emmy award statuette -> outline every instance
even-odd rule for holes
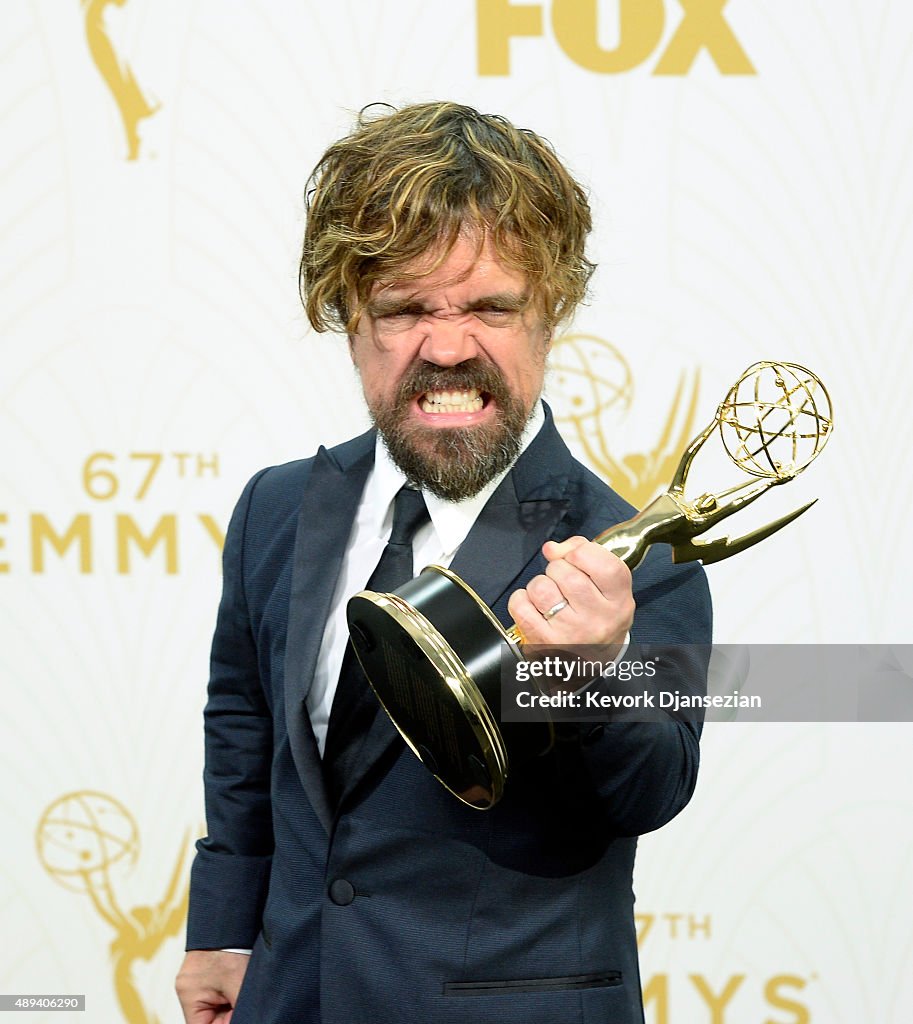
[[[353,648],[380,703],[407,744],[434,776],[464,804],[484,811],[501,799],[512,759],[522,760],[548,749],[554,736],[550,724],[499,723],[501,660],[505,650],[519,660],[524,639],[516,625],[506,630],[475,592],[451,571],[433,564],[393,593],[360,592],[348,601],[347,614]],[[670,543],[674,562],[698,561],[707,564],[725,559],[767,538],[807,510],[814,500],[762,527],[737,538],[700,539],[700,535],[753,501],[773,486],[789,482],[818,456],[832,432],[832,409],[826,389],[814,373],[796,364],[764,361],[749,367],[730,389],[709,425],[691,442],[681,458],[670,487],[630,520],[611,527],[594,539],[635,569],[653,543]],[[685,493],[686,480],[697,452],[717,429],[729,460],[749,478],[716,493],[706,492],[691,500]]]

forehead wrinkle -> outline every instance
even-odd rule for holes
[[[419,289],[399,295],[395,293],[388,295],[380,294],[368,302],[367,311],[375,317],[408,309],[414,309],[423,313],[434,315],[443,311],[470,312],[490,306],[497,306],[508,312],[518,312],[523,310],[529,305],[530,297],[528,291],[522,290],[504,289],[470,297],[461,302],[453,301],[445,294],[441,305],[421,300]]]
[[[471,297],[467,301],[475,304],[486,299],[502,298],[506,300],[528,299],[527,283],[523,276],[489,261],[480,264],[474,261],[464,272],[448,276],[441,280],[432,280],[436,271],[423,278],[411,278],[378,283],[371,298],[382,302],[435,301],[438,295],[448,304],[455,304],[449,296],[455,291],[467,291]],[[500,279],[492,280],[493,275]]]

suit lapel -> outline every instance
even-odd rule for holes
[[[569,482],[574,464],[566,447],[557,432],[550,412],[546,406],[546,421],[539,433],[492,496],[454,558],[451,568],[475,590],[490,607],[519,585],[525,568],[536,558],[544,541],[555,537],[569,506],[568,495]]]
[[[285,689],[286,721],[292,755],[303,786],[316,813],[329,832],[332,816],[325,788],[321,761],[306,705],[327,618],[341,567],[343,556],[363,489],[373,462],[374,442],[372,433],[356,439],[341,450],[339,458],[321,446],[316,456],[302,497],[294,550],[285,663]]]
[[[536,557],[542,545],[551,535],[566,509],[566,502],[560,499],[540,499],[522,502],[517,495],[513,479],[508,475],[486,505],[452,562],[451,569],[476,591],[487,605],[494,605],[510,586],[524,567]]]

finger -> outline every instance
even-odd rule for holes
[[[591,606],[603,599],[602,593],[594,580],[585,572],[563,558],[549,564],[546,569],[546,574],[566,600],[577,609]]]
[[[565,555],[563,562],[578,569],[590,579],[600,592],[608,596],[631,590],[631,571],[625,563],[610,551],[594,542],[587,542],[577,546]],[[560,560],[549,565],[561,565]],[[557,581],[561,584],[559,577],[554,577]]]
[[[542,613],[531,600],[526,590],[518,590],[511,595],[508,604],[508,610],[511,617],[519,628],[526,644],[549,644],[555,642],[557,635],[554,629],[553,625],[567,609],[555,616],[553,620],[547,620]]]
[[[579,536],[574,536],[562,542],[548,541],[544,544],[542,549],[544,557],[550,562],[560,558],[566,557],[569,553],[581,545],[590,543],[585,537]]]
[[[566,600],[566,596],[561,590],[556,580],[544,574],[540,574],[529,581],[526,587],[526,591],[532,603],[540,614],[544,615],[551,609]]]

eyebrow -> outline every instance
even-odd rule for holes
[[[367,303],[366,311],[374,318],[406,311],[411,312],[429,312],[428,307],[420,300],[413,296],[378,295]],[[488,307],[494,307],[510,312],[518,312],[528,305],[530,298],[529,294],[510,291],[503,291],[479,297],[460,307],[465,313]]]

